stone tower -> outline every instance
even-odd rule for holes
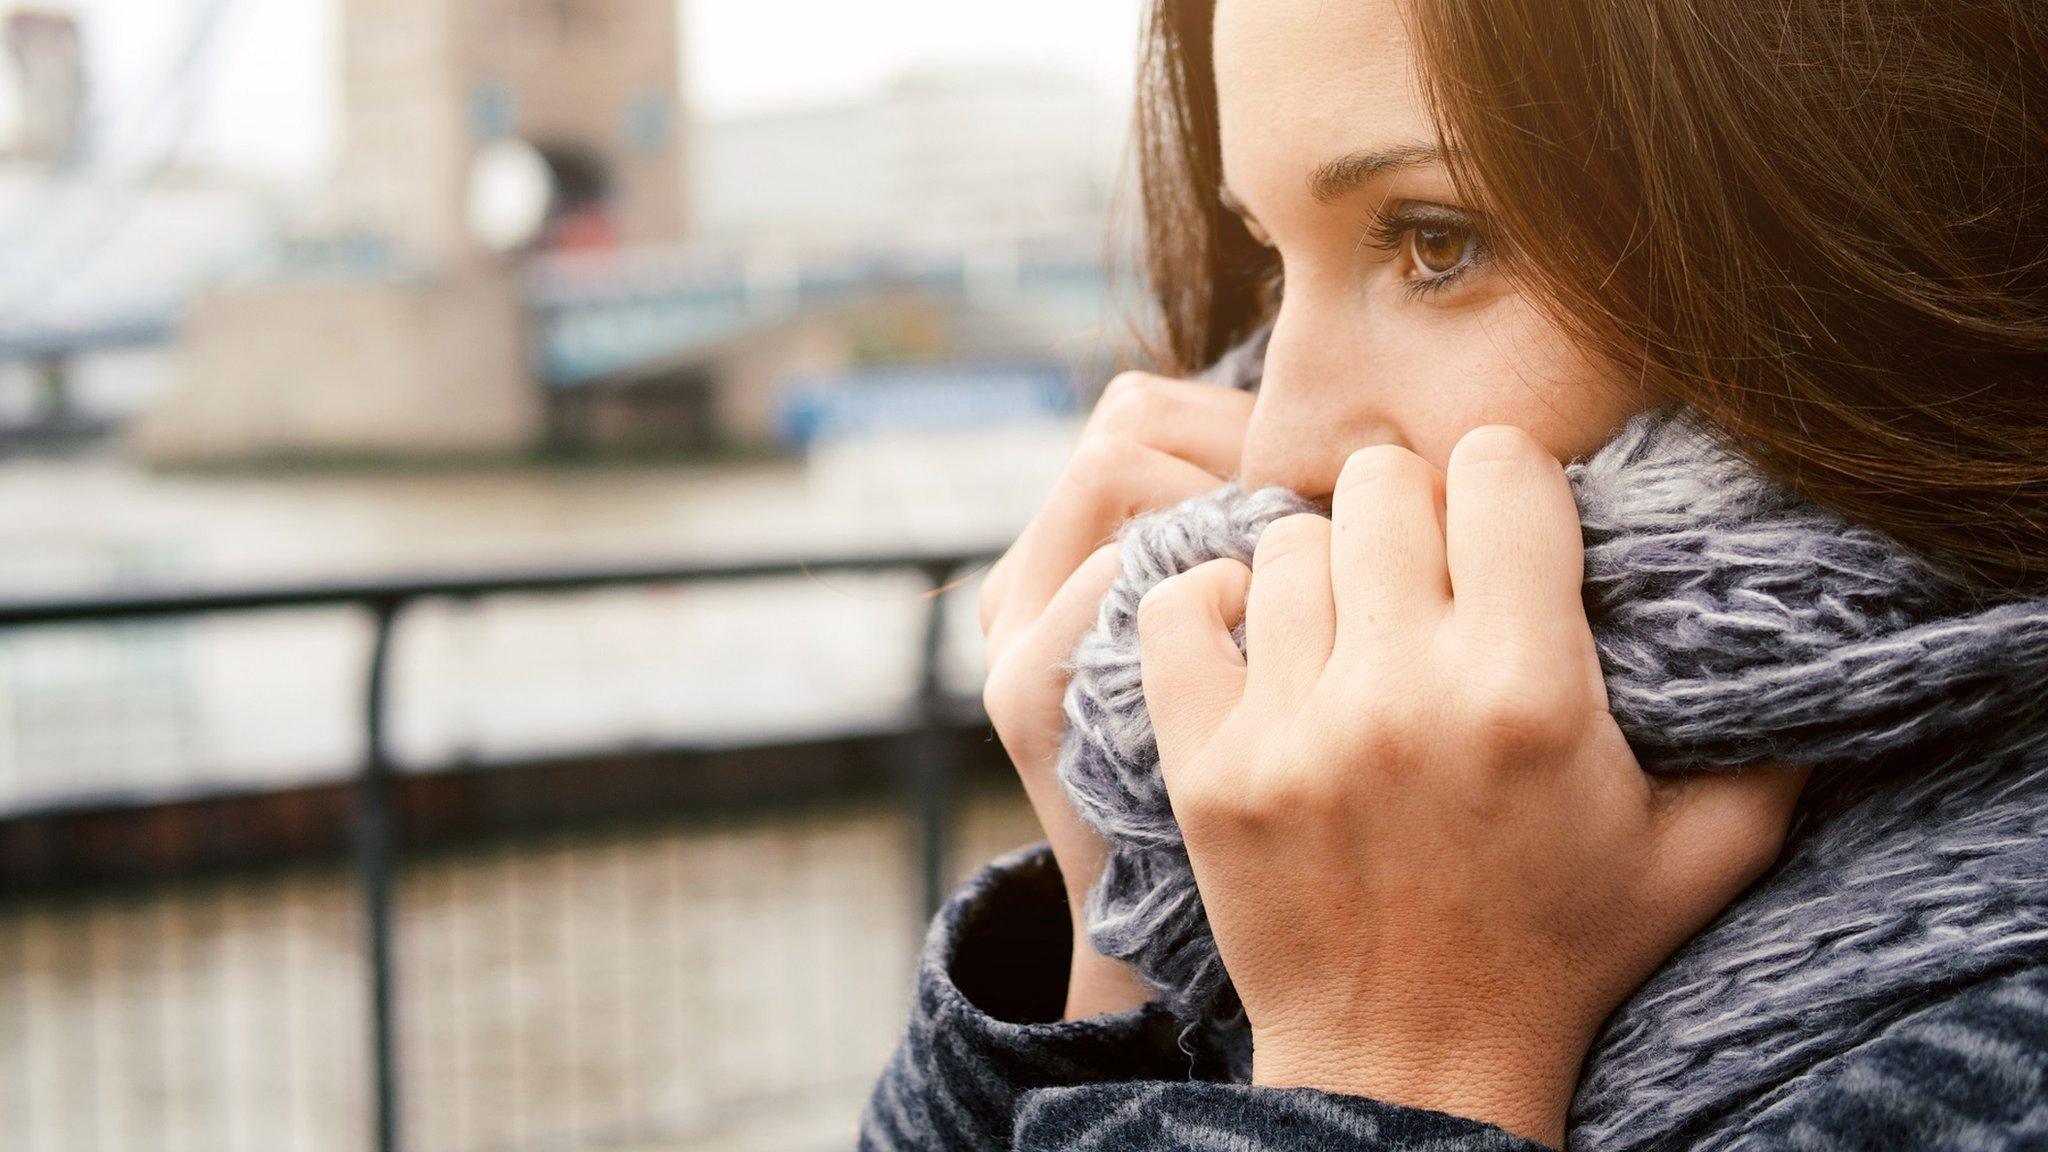
[[[344,148],[335,191],[338,222],[353,231],[387,238],[403,258],[432,267],[462,266],[483,255],[467,224],[471,167],[481,148],[514,137],[537,148],[554,172],[559,209],[581,214],[586,236],[593,226],[624,244],[677,240],[685,230],[683,120],[679,106],[678,0],[343,0]]]
[[[359,277],[293,276],[221,287],[194,303],[183,324],[177,391],[133,429],[131,445],[146,457],[165,462],[236,462],[270,458],[495,455],[528,450],[545,437],[545,406],[528,364],[517,266],[473,235],[470,186],[481,156],[517,153],[531,190],[518,243],[554,246],[657,243],[682,238],[684,219],[677,0],[343,0],[344,148],[325,218],[308,235],[368,239],[381,256]]]

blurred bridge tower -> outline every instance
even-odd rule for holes
[[[678,0],[344,0],[344,73],[345,145],[335,192],[337,214],[352,228],[391,240],[407,258],[441,266],[487,257],[471,230],[473,173],[479,156],[495,144],[516,140],[531,146],[547,164],[555,186],[544,244],[657,243],[681,239],[685,220],[682,120],[679,110]]]
[[[521,453],[546,439],[547,409],[528,360],[518,256],[538,250],[659,244],[683,239],[686,215],[677,0],[343,0],[343,154],[324,209],[277,276],[215,290],[194,304],[185,319],[178,392],[133,428],[132,445],[146,457],[164,463],[227,463],[312,457],[377,458]]]

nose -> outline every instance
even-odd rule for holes
[[[1368,379],[1359,379],[1357,366],[1343,364],[1327,351],[1330,341],[1308,342],[1291,337],[1284,312],[1272,334],[1240,458],[1238,481],[1247,490],[1280,484],[1312,500],[1323,501],[1331,494],[1346,457],[1356,449],[1379,443],[1408,444],[1393,416]]]

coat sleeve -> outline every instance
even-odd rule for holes
[[[2048,968],[2033,966],[1960,989],[1906,1016],[1861,1044],[1812,1066],[1708,1130],[1657,1145],[1673,1149],[1838,1152],[1897,1148],[1928,1152],[2010,1152],[2048,1148]],[[1100,1146],[1142,1152],[1188,1152],[1225,1148],[1245,1152],[1338,1148],[1385,1152],[1533,1152],[1543,1146],[1478,1122],[1310,1089],[1268,1089],[1239,1084],[1154,1082],[1045,1088],[1027,1092],[1019,1110],[1015,1147],[1020,1152]]]
[[[1040,1089],[1028,1093],[1019,1111],[1015,1152],[1048,1152],[1078,1148],[1118,1149],[1127,1152],[1300,1152],[1340,1148],[1356,1152],[1554,1152],[1545,1146],[1490,1125],[1448,1114],[1304,1088],[1277,1089],[1234,1083],[1153,1082]]]
[[[1844,1053],[1822,1061],[1754,1102],[1724,1147],[1750,1149],[1822,1149],[1907,1148],[1937,1152],[2002,1152],[2048,1148],[2048,967],[2036,964],[1961,988],[1895,1022]]]
[[[1178,1045],[1175,1021],[1156,1002],[1129,1011],[1062,1022],[1072,933],[1065,894],[1050,849],[1042,842],[987,864],[956,891],[934,918],[920,953],[908,1023],[859,1120],[859,1149],[871,1152],[1010,1152],[1017,1104],[1024,1093],[1037,1088],[1188,1078],[1194,1065]]]

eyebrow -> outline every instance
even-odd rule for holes
[[[1343,197],[1374,177],[1391,170],[1442,163],[1442,153],[1435,145],[1420,143],[1405,143],[1377,149],[1360,150],[1325,162],[1312,171],[1307,178],[1309,193],[1320,204],[1328,204]]]
[[[1305,184],[1316,203],[1327,205],[1340,199],[1375,177],[1388,171],[1443,163],[1443,154],[1435,145],[1420,143],[1405,143],[1380,148],[1359,150],[1322,163],[1309,173]],[[1240,216],[1252,218],[1251,213],[1226,184],[1218,188],[1219,200],[1225,208]]]

